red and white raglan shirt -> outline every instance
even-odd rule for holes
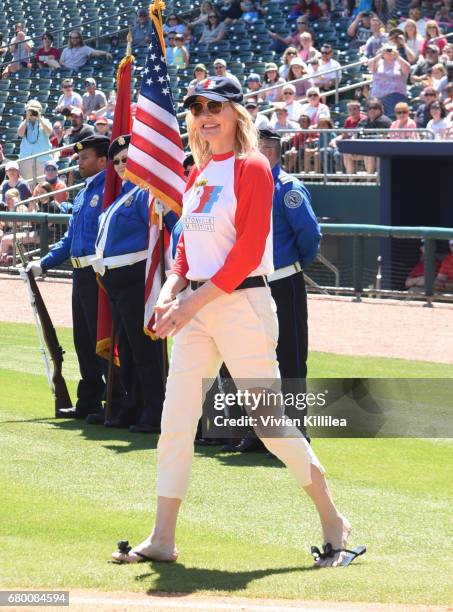
[[[267,158],[257,151],[253,151],[245,158],[236,158],[233,152],[213,156],[206,166],[200,169],[193,167],[183,199],[183,231],[178,244],[173,272],[190,280],[210,280],[223,291],[230,293],[248,277],[266,275],[273,272],[272,217],[273,178]]]

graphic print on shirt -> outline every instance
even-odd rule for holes
[[[210,186],[205,185],[198,187],[194,198],[199,200],[198,204],[192,212],[184,216],[184,231],[202,231],[215,232],[215,222],[214,217],[210,214],[214,205],[218,200],[224,186]]]

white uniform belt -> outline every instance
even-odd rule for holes
[[[295,262],[295,263],[276,270],[271,274],[267,276],[268,282],[276,281],[290,276],[298,272],[302,272],[302,268],[299,262]]]
[[[94,253],[93,255],[78,257],[71,257],[71,262],[74,268],[78,269],[80,268],[84,268],[90,266],[95,257]]]
[[[147,250],[143,250],[143,251],[115,256],[104,258],[103,261],[105,268],[111,269],[134,264],[138,262],[146,259],[147,255]]]

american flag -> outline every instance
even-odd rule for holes
[[[150,229],[145,288],[145,315],[144,330],[152,336],[151,328],[154,322],[153,310],[160,290],[160,263],[159,230],[154,212],[154,201],[158,200],[180,216],[182,208],[182,197],[185,187],[183,168],[184,151],[177,121],[166,63],[160,12],[152,4],[150,13],[152,18],[152,35],[143,74],[128,154],[125,178],[145,189],[150,190]],[[169,238],[168,233],[165,228],[165,250],[168,250]]]

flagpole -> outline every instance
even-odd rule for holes
[[[158,215],[159,231],[159,245],[160,267],[160,277],[161,287],[163,286],[166,280],[165,267],[165,251],[164,238],[163,215],[164,208],[161,200],[155,199],[154,204],[154,212]],[[165,388],[168,374],[168,356],[167,337],[162,340],[162,352],[163,362],[162,366],[163,370],[163,382]]]

